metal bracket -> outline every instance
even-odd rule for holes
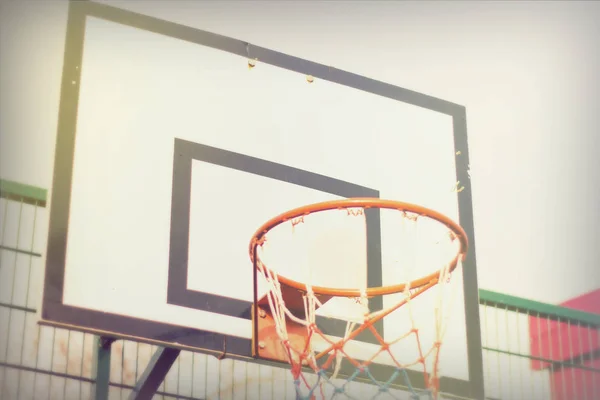
[[[263,359],[272,360],[285,363],[289,362],[286,349],[284,348],[278,335],[275,321],[268,307],[258,306],[257,337],[253,347],[256,354],[254,355]],[[305,326],[296,323],[292,321],[288,321],[287,326],[290,344],[295,348],[303,349],[306,346],[307,334]]]
[[[116,341],[116,339],[112,338],[105,337],[101,337],[100,336],[98,345],[103,349],[108,349],[111,347],[112,343]]]

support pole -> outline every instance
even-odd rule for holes
[[[169,348],[159,348],[154,354],[144,372],[136,384],[128,400],[151,400],[179,355],[180,354],[180,350]]]
[[[109,391],[111,356],[111,349],[112,343],[116,340],[109,338],[96,336],[94,343],[94,372],[93,376],[95,377],[94,400],[108,400]]]

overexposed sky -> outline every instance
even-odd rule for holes
[[[481,287],[547,302],[558,302],[599,287],[598,257],[600,177],[595,150],[600,147],[599,128],[600,82],[596,74],[600,69],[600,2],[368,2],[198,2],[120,1],[113,4],[235,38],[449,100],[467,106],[479,281]],[[50,188],[66,23],[66,1],[2,1],[0,15],[0,113],[0,177]]]

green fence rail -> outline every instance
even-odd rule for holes
[[[144,377],[151,375],[149,370],[161,357],[175,359],[152,399],[219,399],[224,398],[263,399],[279,399],[275,390],[278,385],[289,385],[293,394],[293,387],[286,370],[226,359],[219,361],[215,357],[185,351],[174,355],[147,344],[129,341],[113,341],[83,333],[39,325],[38,311],[43,287],[43,250],[46,245],[48,214],[46,207],[47,190],[0,179],[0,399],[116,399],[135,398],[134,389]],[[480,290],[481,322],[483,346],[485,384],[487,399],[518,399],[585,400],[600,399],[600,315],[537,302],[486,290]]]
[[[6,199],[13,200],[17,202],[23,202],[27,204],[36,205],[40,207],[45,207],[47,199],[47,190],[40,188],[12,181],[0,179],[0,189],[1,197]]]

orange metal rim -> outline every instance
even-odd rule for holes
[[[444,225],[453,232],[460,244],[457,254],[449,262],[449,271],[451,272],[455,270],[460,260],[464,259],[468,250],[468,237],[460,225],[448,217],[434,210],[418,205],[397,201],[374,198],[349,198],[344,199],[317,203],[303,206],[283,213],[269,220],[257,229],[251,239],[249,246],[249,254],[254,267],[258,269],[259,257],[254,257],[256,249],[262,242],[266,234],[275,227],[296,218],[319,212],[352,208],[360,208],[367,209],[371,208],[388,209],[411,213],[434,220]],[[367,288],[366,293],[367,297],[380,296],[403,292],[408,284],[410,289],[417,289],[433,282],[437,283],[442,272],[442,269],[407,283],[379,287]],[[360,289],[346,289],[312,286],[313,292],[318,295],[341,297],[358,297],[362,296]],[[278,275],[279,282],[306,293],[306,284]]]

